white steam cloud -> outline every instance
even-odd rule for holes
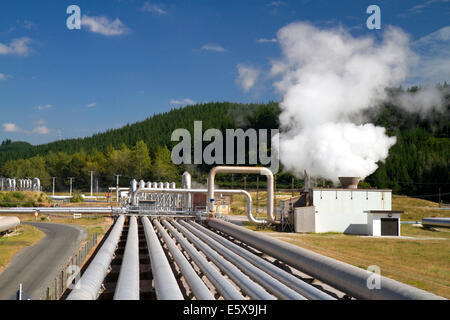
[[[427,87],[415,92],[404,92],[396,97],[394,103],[407,111],[417,113],[424,117],[431,109],[441,109],[444,105],[444,98],[441,90],[440,92],[436,87]]]
[[[284,95],[281,104],[280,126],[284,129],[279,138],[279,149],[281,161],[287,170],[301,176],[304,169],[310,174],[337,181],[339,176],[357,176],[364,178],[374,172],[377,168],[376,161],[385,161],[390,147],[395,144],[396,138],[387,136],[384,129],[370,124],[354,124],[351,120],[352,116],[388,98],[385,87],[398,86],[406,79],[409,67],[417,62],[417,56],[411,51],[409,37],[399,28],[389,27],[384,30],[381,41],[377,41],[372,37],[354,37],[343,28],[329,29],[319,29],[307,23],[293,23],[279,30],[277,37],[283,53],[283,59],[272,62],[271,74],[281,78],[274,86]],[[412,102],[405,100],[405,105]]]

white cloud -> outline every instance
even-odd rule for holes
[[[2,43],[0,43],[0,54],[5,55],[11,54],[23,56],[26,56],[32,52],[32,49],[28,46],[31,41],[33,41],[29,38],[27,37],[23,37],[21,38],[13,39],[8,46]]]
[[[266,39],[268,38],[259,38],[261,39],[257,39],[257,43],[275,43],[277,42],[276,38]]]
[[[39,120],[34,123],[38,125],[39,126],[37,126],[30,131],[31,130],[23,130],[15,124],[13,123],[3,123],[2,125],[4,133],[5,132],[18,132],[26,134],[37,134],[44,135],[49,134],[50,130],[47,126],[43,125],[46,122],[42,120]]]
[[[416,71],[413,75],[425,81],[433,83],[438,82],[448,81],[450,73],[450,26],[446,26],[423,37],[412,43],[412,47],[420,55],[420,62],[417,66]]]
[[[44,135],[48,134],[50,131],[48,127],[44,126],[37,126],[39,127],[35,127],[32,132],[35,133],[39,134]]]
[[[20,132],[21,130],[16,124],[12,123],[3,123],[3,131],[6,132]]]
[[[166,15],[167,13],[168,12],[164,10],[161,5],[155,4],[150,4],[149,2],[145,2],[142,7],[141,10],[141,11],[148,12],[159,15]]]
[[[421,4],[416,5],[407,10],[410,12],[419,14],[420,13],[421,13],[427,8],[435,4],[443,3],[447,3],[450,2],[450,0],[428,0]]]
[[[238,73],[239,73],[238,78],[234,81],[246,92],[248,92],[256,83],[259,76],[260,72],[259,70],[250,66],[240,64],[237,65]]]
[[[87,27],[90,31],[94,33],[98,33],[105,36],[116,36],[125,34],[129,32],[129,30],[117,17],[113,22],[106,17],[102,16],[91,16],[83,15],[81,21],[81,25]]]
[[[186,98],[182,100],[172,99],[170,100],[170,104],[179,105],[194,105],[195,103],[196,102],[189,98]]]
[[[40,110],[49,109],[53,107],[53,105],[51,104],[47,104],[45,105],[41,105],[37,106],[37,109]]]
[[[91,108],[96,106],[98,104],[95,102],[90,102],[92,103],[88,103],[86,106],[86,107]]]
[[[38,120],[33,123],[37,125],[42,125],[46,123],[46,121],[42,119]]]
[[[286,4],[286,3],[282,1],[273,1],[269,3],[266,5],[270,7],[274,7],[285,6]]]
[[[207,44],[203,46],[202,45],[201,50],[211,51],[222,52],[226,51],[222,46],[215,44]]]
[[[36,28],[36,24],[34,22],[26,20],[22,21],[24,22],[20,22],[25,29],[30,30]]]
[[[12,78],[12,76],[7,74],[0,73],[0,81],[4,81],[8,79],[8,78]]]

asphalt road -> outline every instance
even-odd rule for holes
[[[15,255],[6,269],[0,275],[0,300],[7,300],[14,299],[20,283],[22,283],[23,291],[33,300],[39,299],[45,291],[49,284],[57,274],[79,247],[81,242],[86,238],[87,234],[85,229],[77,226],[49,223],[24,223],[29,224],[38,228],[47,235],[34,246],[24,248]]]

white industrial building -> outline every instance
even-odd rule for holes
[[[400,211],[392,211],[392,191],[387,189],[358,189],[345,187],[347,188],[312,188],[302,195],[308,199],[299,200],[293,204],[294,208],[292,221],[295,232],[311,232],[315,233],[334,232],[339,232],[351,234],[369,235],[376,236],[400,236]]]

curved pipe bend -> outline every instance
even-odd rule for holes
[[[279,224],[280,222],[275,219],[274,212],[274,178],[272,173],[269,168],[263,167],[255,167],[233,166],[217,166],[210,170],[208,178],[208,182],[207,207],[212,217],[215,213],[214,204],[214,187],[215,177],[217,173],[245,173],[265,175],[267,178],[267,220],[260,220],[255,218],[250,210],[248,213],[248,217],[250,221],[256,224],[260,225],[270,223]]]

